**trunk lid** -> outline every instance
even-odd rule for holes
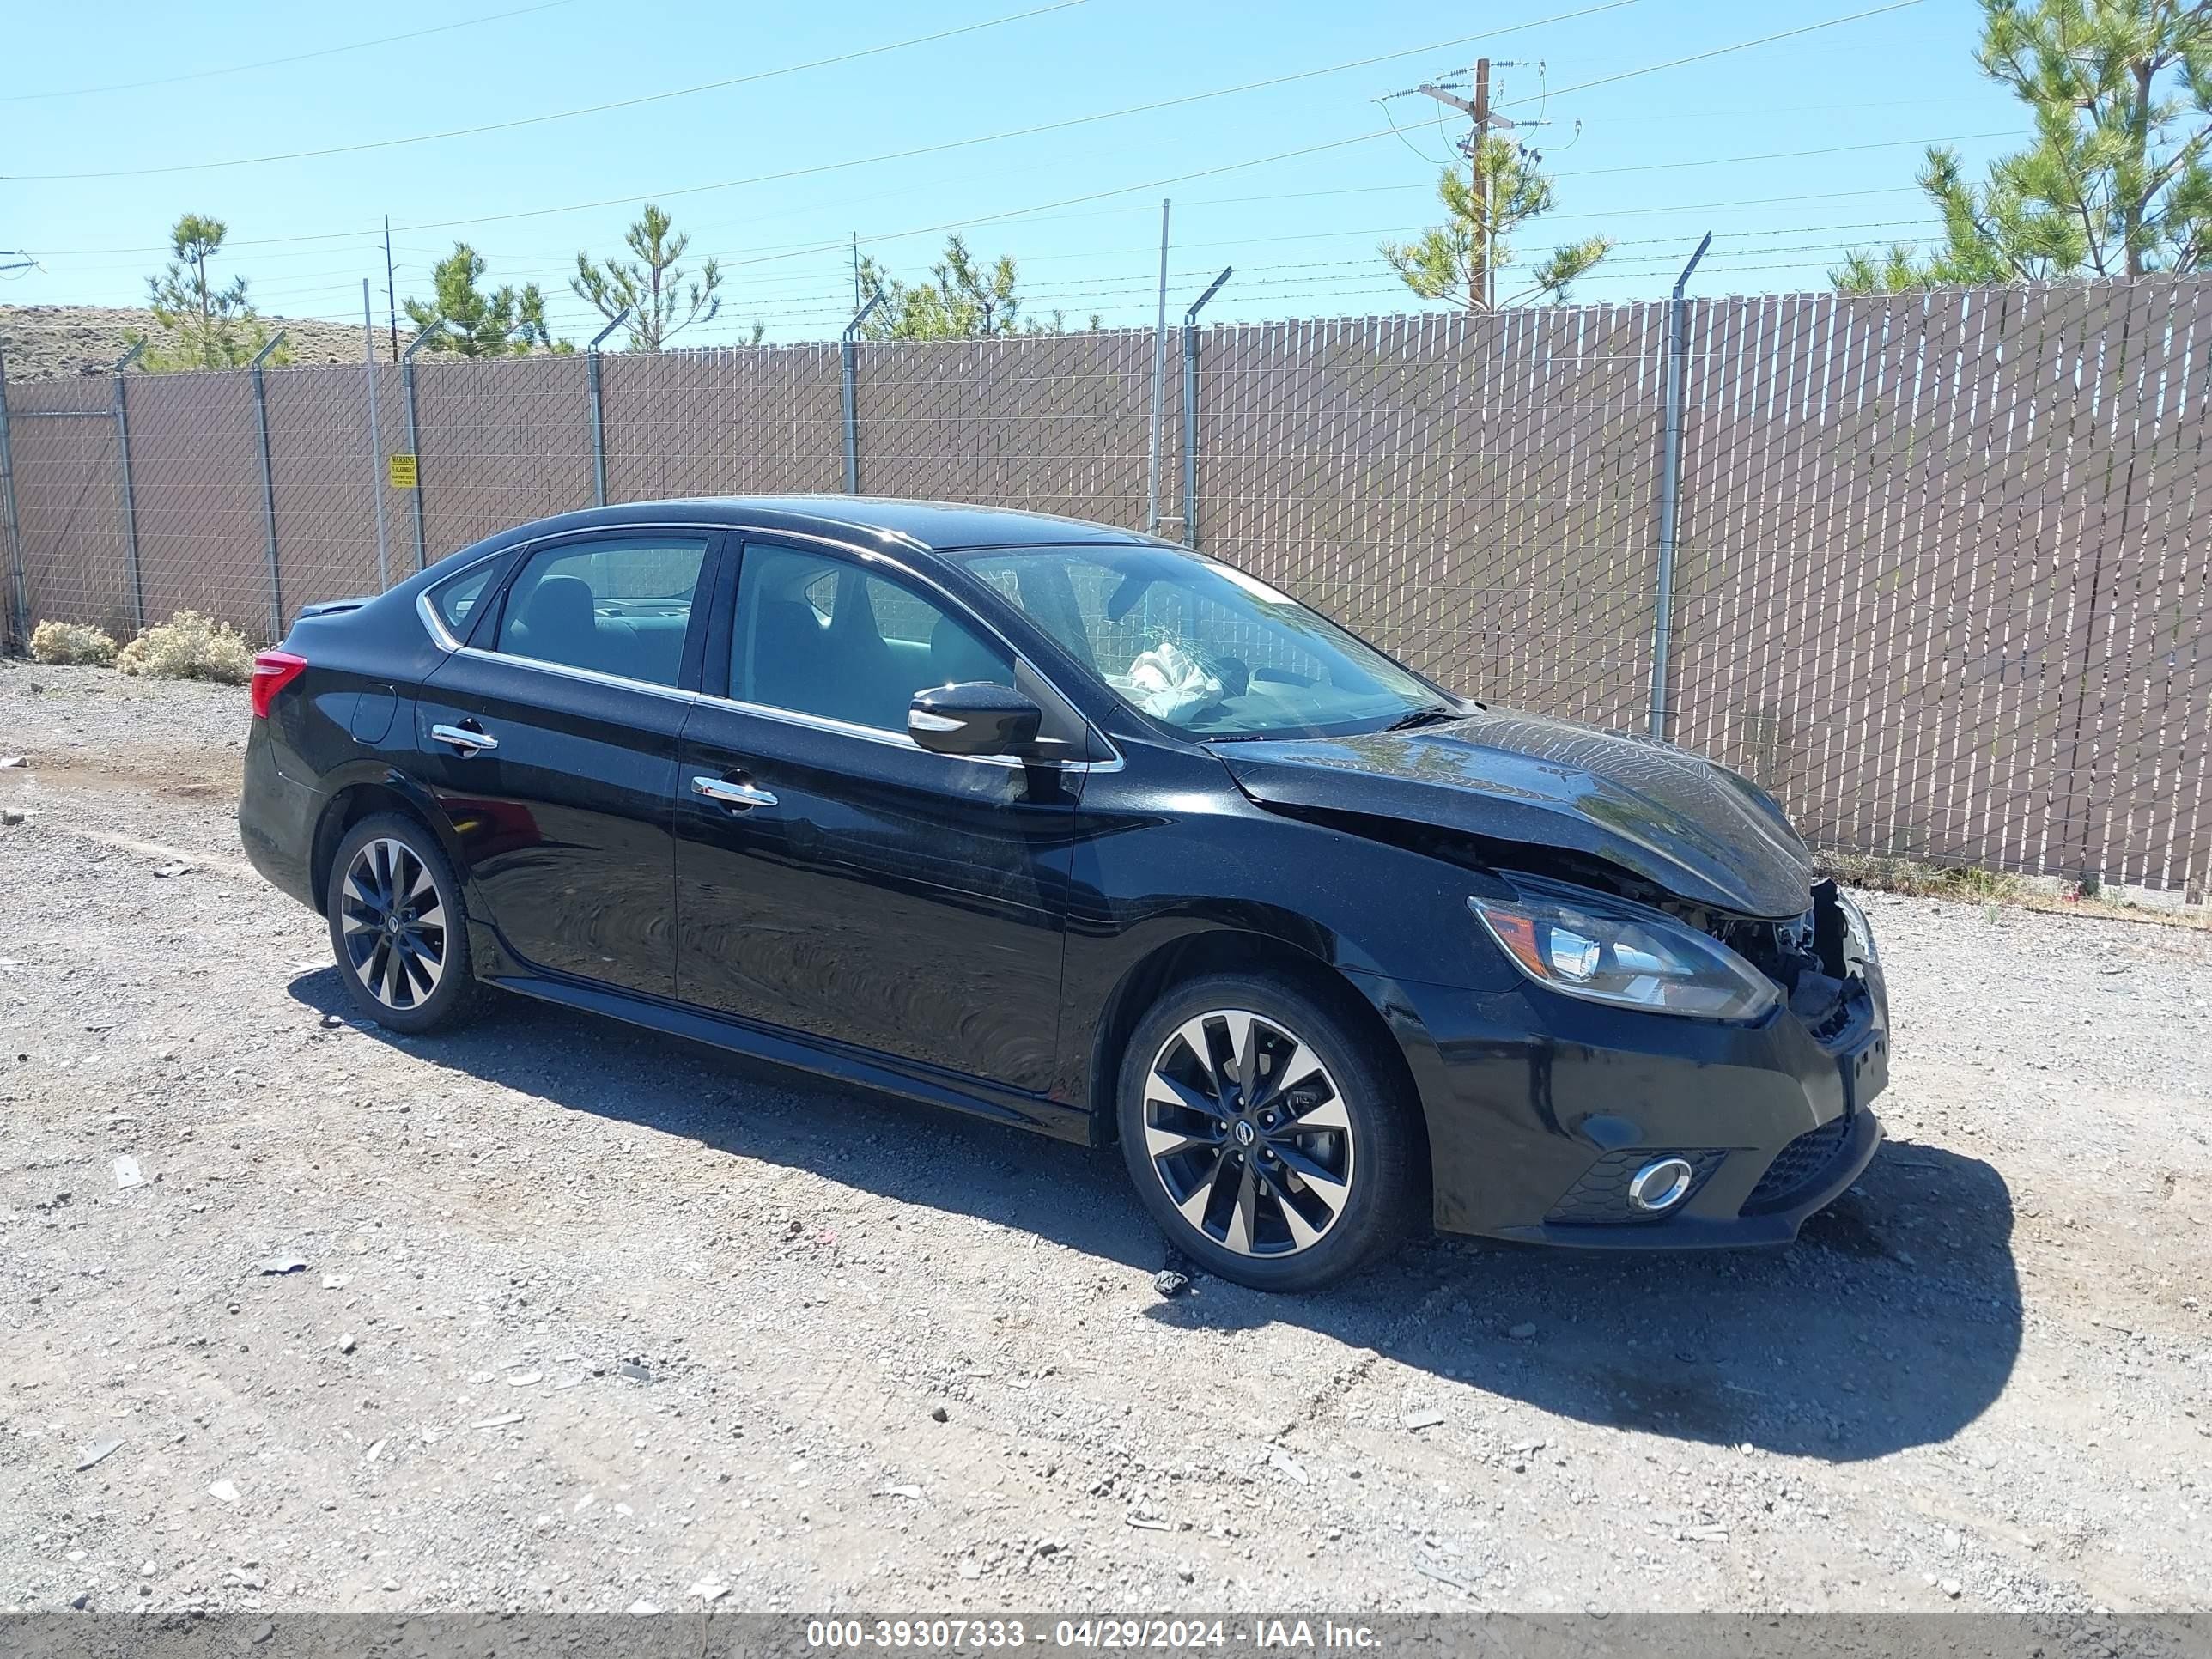
[[[1736,773],[1668,744],[1498,708],[1427,727],[1344,738],[1224,743],[1211,746],[1246,795],[1264,805],[1389,818],[1460,831],[1495,842],[1573,850],[1611,863],[1692,903],[1750,917],[1800,916],[1811,902],[1812,864],[1803,842],[1771,797]]]

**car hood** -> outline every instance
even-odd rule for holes
[[[1649,739],[1498,708],[1417,730],[1343,738],[1225,743],[1211,745],[1245,793],[1260,803],[1296,809],[1356,814],[1429,824],[1500,842],[1577,851],[1617,866],[1692,903],[1748,916],[1796,917],[1808,908],[1813,872],[1806,847],[1770,796],[1735,773],[1693,754]]]

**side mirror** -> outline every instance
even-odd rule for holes
[[[921,748],[940,754],[974,757],[1021,756],[1030,750],[1037,739],[1042,712],[1033,700],[1012,689],[990,683],[966,683],[933,688],[917,692],[910,703],[908,730],[911,738]]]

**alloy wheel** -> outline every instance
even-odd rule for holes
[[[349,964],[362,985],[380,1004],[397,1011],[416,1010],[435,992],[444,974],[447,952],[445,915],[434,880],[422,858],[404,842],[389,837],[366,842],[356,852],[347,870],[340,902],[342,934]]]
[[[1297,1035],[1277,1022],[1243,1010],[1220,1010],[1186,1020],[1164,1043],[1147,1073],[1143,1121],[1151,1166],[1180,1213],[1208,1238],[1242,1255],[1285,1256],[1312,1248],[1341,1218],[1354,1176],[1354,1144],[1347,1108],[1326,1066]]]

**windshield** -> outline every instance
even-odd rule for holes
[[[1194,554],[1158,546],[983,550],[963,557],[966,568],[996,588],[1133,708],[1197,738],[1241,738],[1335,736],[1378,730],[1437,711],[1459,713],[1431,686],[1321,616],[1243,572]]]

